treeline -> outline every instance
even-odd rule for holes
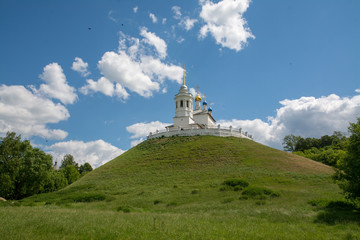
[[[75,162],[73,156],[67,154],[62,161],[60,170],[54,169],[52,156],[37,148],[33,148],[28,140],[21,141],[21,135],[18,135],[14,132],[8,132],[5,138],[0,138],[0,197],[8,199],[20,199],[39,193],[51,192],[62,188],[75,181],[93,169],[90,164],[86,163],[80,166]]]
[[[284,150],[292,152],[295,154],[306,157],[319,162],[332,166],[337,166],[346,155],[347,153],[348,139],[345,135],[340,132],[335,131],[332,136],[326,135],[319,138],[303,138],[300,136],[291,135],[285,136],[283,140],[283,144]]]
[[[349,134],[349,138],[338,132],[334,132],[334,134],[330,136],[326,135],[318,139],[316,138],[303,138],[299,136],[289,135],[285,137],[283,142],[284,150],[293,152],[294,153],[329,165],[334,167],[335,173],[333,177],[334,180],[344,192],[346,198],[360,205],[360,116],[355,123],[350,123],[348,128]]]

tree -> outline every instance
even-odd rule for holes
[[[20,199],[41,192],[45,192],[45,187],[49,179],[49,172],[53,171],[52,166],[52,159],[51,155],[45,153],[39,149],[33,148],[28,140],[21,141],[21,136],[13,132],[8,132],[5,138],[0,138],[0,196],[11,199]]]
[[[87,162],[85,163],[79,167],[79,172],[82,176],[88,173],[93,170],[92,166],[88,163]]]
[[[71,165],[75,167],[77,170],[78,166],[78,162],[77,164],[74,160],[74,157],[70,154],[66,154],[63,159],[61,165],[61,169],[66,168],[67,165]]]
[[[61,170],[64,174],[68,182],[68,184],[70,184],[74,182],[80,178],[80,174],[77,168],[73,165],[67,165],[66,167],[61,169]]]
[[[339,170],[334,175],[335,180],[338,180],[339,185],[343,190],[347,198],[351,199],[355,201],[360,201],[360,118],[358,118],[356,123],[350,123],[349,130],[350,136],[348,142],[347,151],[347,155],[338,165]]]
[[[282,145],[283,145],[285,151],[289,151],[292,152],[296,150],[296,146],[298,143],[301,138],[302,140],[302,137],[291,134],[284,137]]]

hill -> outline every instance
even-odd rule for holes
[[[147,140],[85,176],[73,184],[57,192],[37,195],[18,202],[19,208],[0,208],[0,213],[8,217],[8,221],[0,221],[16,233],[16,225],[24,224],[23,216],[34,216],[40,227],[29,227],[25,232],[30,236],[47,236],[49,229],[53,238],[67,237],[119,239],[280,239],[340,239],[348,237],[354,238],[359,237],[359,218],[353,213],[344,210],[328,217],[329,211],[326,207],[329,201],[342,199],[338,188],[331,180],[332,169],[326,165],[298,156],[271,148],[246,139],[206,136],[174,137]]]

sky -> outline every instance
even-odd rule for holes
[[[147,1],[133,0],[80,0],[76,1],[62,0],[0,0],[0,137],[5,136],[8,131],[13,131],[31,141],[32,145],[52,154],[54,161],[60,161],[65,154],[72,154],[77,162],[81,164],[88,162],[94,167],[98,167],[144,140],[148,134],[171,124],[175,113],[174,98],[182,83],[183,65],[186,70],[186,84],[193,94],[197,86],[211,105],[216,123],[224,127],[241,128],[253,135],[255,141],[281,150],[284,136],[291,134],[307,137],[318,137],[338,131],[346,133],[350,122],[355,122],[360,115],[360,0],[315,0],[292,1],[276,0],[268,1],[252,0]]]

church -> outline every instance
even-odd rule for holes
[[[193,103],[194,99],[192,94],[188,90],[187,86],[185,84],[185,68],[184,70],[183,79],[183,83],[178,93],[175,97],[175,115],[173,119],[173,125],[166,127],[169,131],[181,129],[181,130],[188,129],[195,129],[214,128],[216,122],[212,115],[212,110],[211,106],[208,107],[205,98],[201,106],[201,97],[199,94],[199,86],[197,89],[197,94],[195,97],[195,108],[193,111]]]
[[[173,118],[173,124],[166,127],[166,130],[158,130],[154,133],[150,132],[147,139],[160,137],[179,136],[211,135],[224,137],[231,136],[252,139],[252,136],[247,133],[242,131],[242,129],[234,129],[230,126],[229,128],[221,128],[221,125],[216,126],[216,121],[212,114],[211,104],[207,104],[205,96],[202,103],[202,99],[199,93],[199,87],[197,87],[197,93],[195,97],[190,93],[185,83],[185,69],[184,67],[183,81],[179,91],[175,96],[175,115]],[[194,105],[194,100],[195,102],[195,108]]]

